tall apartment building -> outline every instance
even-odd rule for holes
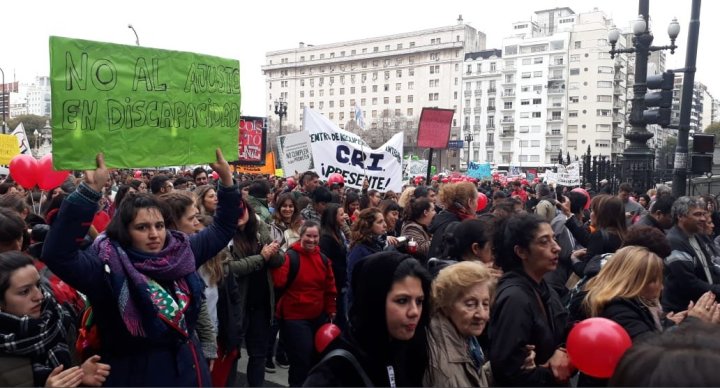
[[[504,39],[502,53],[493,54],[491,50],[465,55],[466,71],[463,77],[463,130],[472,131],[474,140],[470,146],[471,160],[491,162],[502,169],[509,166],[532,167],[549,167],[556,163],[560,153],[579,156],[587,151],[588,145],[594,155],[609,155],[621,152],[627,112],[628,59],[625,54],[610,59],[607,35],[612,22],[599,10],[575,15],[572,9],[565,7],[535,12],[534,20],[513,23],[513,35]],[[493,73],[488,68],[493,62],[497,64]],[[486,92],[497,88],[498,92],[493,94]]]
[[[13,82],[14,88],[9,95],[9,105],[10,117],[29,114],[41,116],[51,116],[51,96],[50,81],[48,76],[38,76],[31,82]]]
[[[266,102],[268,118],[274,118],[274,101],[280,99],[288,102],[286,129],[301,129],[303,108],[307,106],[319,111],[342,128],[357,130],[354,123],[356,105],[364,111],[366,130],[375,130],[390,135],[408,129],[415,130],[423,106],[456,109],[452,132],[455,139],[459,130],[458,112],[460,101],[462,65],[466,52],[475,52],[485,48],[485,34],[463,23],[461,16],[456,25],[386,36],[319,45],[300,43],[297,48],[266,52],[266,63],[262,68],[266,81]],[[414,143],[416,139],[409,135],[406,144]]]
[[[698,133],[702,133],[706,127],[710,125],[713,121],[713,105],[715,101],[712,96],[708,91],[706,85],[696,81],[694,85],[692,97],[692,106],[690,116],[690,130]],[[671,120],[675,125],[679,122],[681,105],[683,82],[684,78],[684,73],[679,73],[675,75],[673,95],[672,117]]]

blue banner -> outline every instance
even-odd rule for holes
[[[468,167],[467,175],[473,178],[480,179],[491,178],[491,167],[489,163],[477,163],[470,161]]]

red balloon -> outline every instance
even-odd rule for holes
[[[212,179],[214,180],[218,180],[219,176],[217,172],[215,171],[214,170],[211,174]]]
[[[477,204],[476,212],[477,211],[481,211],[485,209],[488,203],[488,199],[486,195],[483,193],[478,193]]]
[[[433,181],[437,181],[439,179],[438,175],[434,175],[432,178]]]
[[[64,183],[70,173],[68,170],[55,170],[53,166],[52,154],[47,154],[41,158],[38,164],[38,185],[40,189],[47,191],[58,187]]]
[[[449,179],[447,178],[442,178],[441,181],[443,183],[448,183],[449,181]]]
[[[341,329],[337,325],[330,323],[326,323],[319,328],[315,335],[315,348],[318,353],[322,353],[333,340],[341,334]]]
[[[528,185],[528,181],[526,179],[522,179],[521,182],[522,185]]]
[[[571,363],[581,371],[587,375],[599,378],[608,378],[612,376],[616,366],[622,356],[632,345],[631,338],[622,326],[611,320],[604,318],[589,318],[575,325],[569,334],[567,341],[567,350]]]
[[[22,154],[13,157],[9,165],[9,172],[14,181],[24,188],[27,189],[31,189],[38,183],[38,161],[30,155],[26,154]]]
[[[296,183],[294,178],[292,177],[288,177],[286,180],[287,185],[290,189],[294,189],[296,187]]]
[[[134,173],[134,178],[136,179],[140,179],[142,176],[142,171],[140,170],[135,170]]]
[[[577,192],[583,194],[587,199],[584,209],[589,209],[590,207],[591,199],[589,194],[585,189],[578,187],[571,190],[573,192]]]

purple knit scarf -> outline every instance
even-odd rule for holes
[[[117,300],[120,314],[128,330],[133,336],[146,337],[146,331],[142,321],[156,318],[158,312],[150,296],[148,289],[148,278],[162,282],[174,282],[182,289],[188,289],[184,277],[196,271],[195,260],[189,241],[188,236],[180,232],[167,230],[165,247],[158,253],[144,253],[131,248],[126,250],[120,247],[118,243],[110,240],[103,234],[93,244],[104,263],[109,267],[112,292]]]

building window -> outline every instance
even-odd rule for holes
[[[576,110],[572,110],[568,111],[568,117],[573,118],[579,117],[578,116],[578,111]]]
[[[401,103],[401,96],[395,96],[395,103]]]
[[[570,96],[569,98],[569,102],[572,103],[579,103],[579,96]]]
[[[532,117],[535,118],[540,118],[541,116],[541,112],[532,112]]]
[[[611,88],[613,85],[612,81],[597,81],[597,87],[600,88]]]
[[[528,99],[524,99],[520,101],[520,104],[523,105],[528,105],[530,104],[530,100]]]
[[[612,96],[608,95],[597,95],[597,102],[612,102]]]
[[[533,63],[536,64],[542,64],[543,62],[543,57],[536,57],[534,58],[533,59]]]
[[[534,98],[532,102],[534,104],[532,105],[537,105],[542,103],[542,99],[540,98]]]
[[[412,103],[414,100],[414,96],[412,95],[408,95],[407,97],[407,101],[408,103]]]
[[[580,49],[581,47],[581,41],[575,41],[574,44],[574,48],[576,49]]]

